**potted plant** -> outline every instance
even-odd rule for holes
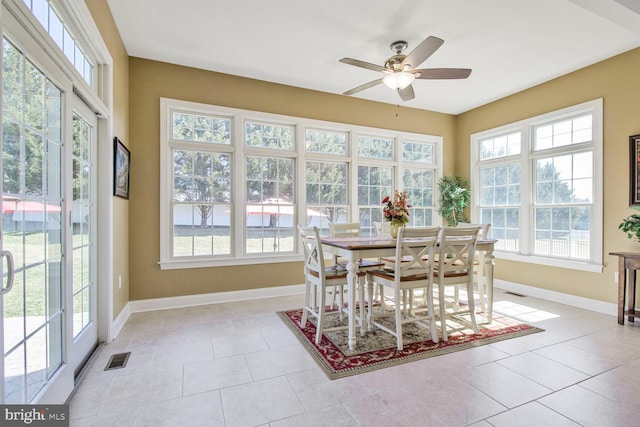
[[[438,183],[438,188],[440,195],[438,212],[444,219],[447,226],[457,226],[459,222],[469,222],[463,211],[470,202],[470,187],[468,182],[464,180],[459,176],[445,176],[440,179]]]
[[[619,229],[626,233],[627,237],[636,241],[640,241],[640,214],[636,213],[630,215],[624,219],[619,225]]]

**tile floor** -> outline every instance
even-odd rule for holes
[[[640,426],[640,323],[618,326],[614,317],[530,297],[519,297],[496,290],[495,311],[509,315],[543,328],[544,332],[342,379],[330,381],[276,315],[274,311],[301,307],[303,295],[133,314],[116,340],[103,348],[89,369],[70,403],[71,426],[273,426],[477,426]],[[104,372],[104,368],[111,354],[131,351],[126,368]]]

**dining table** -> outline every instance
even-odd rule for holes
[[[364,306],[361,307],[360,316],[357,316],[356,307],[356,292],[364,293],[363,287],[358,288],[358,263],[359,259],[390,257],[395,255],[397,239],[389,236],[331,237],[322,236],[321,242],[326,253],[342,257],[347,260],[346,268],[348,273],[347,280],[348,344],[351,350],[355,349],[356,341],[356,320],[359,320],[360,331],[364,334],[363,326],[364,320]],[[482,273],[486,292],[487,317],[489,322],[492,322],[493,299],[493,288],[494,250],[497,240],[491,239],[477,239],[475,250],[483,253]],[[368,292],[372,292],[373,284],[368,282]],[[361,296],[360,302],[362,306],[363,301]]]

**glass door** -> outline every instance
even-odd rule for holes
[[[71,246],[72,256],[71,291],[71,299],[68,303],[73,307],[72,325],[73,341],[69,361],[76,374],[97,344],[97,328],[95,315],[97,311],[96,272],[96,247],[95,242],[96,206],[95,201],[96,195],[95,162],[97,117],[78,97],[74,95],[72,121],[72,145],[71,149],[72,173],[71,188],[72,200],[71,223],[72,227]]]
[[[63,126],[62,90],[9,39],[3,38],[2,135],[2,250],[12,253],[15,267],[13,289],[1,296],[2,314],[2,350],[3,392],[0,398],[5,403],[31,403],[63,364],[64,323],[63,314],[63,233],[64,229],[62,184],[63,168],[62,130]],[[4,270],[5,282],[8,272]]]

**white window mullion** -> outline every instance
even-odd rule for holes
[[[348,151],[350,160],[349,167],[349,180],[348,184],[349,198],[349,206],[350,212],[348,212],[349,218],[351,218],[351,222],[359,222],[358,191],[357,193],[358,171],[359,162],[357,160],[357,139],[358,137],[357,132],[353,132],[349,132],[349,147]]]
[[[529,158],[532,151],[532,136],[529,127],[525,126],[521,132],[522,149],[520,154],[521,176],[521,189],[520,226],[520,243],[519,247],[521,255],[531,255],[530,246],[534,239],[534,193],[533,176],[534,170],[532,162]]]
[[[403,189],[403,178],[404,168],[401,163],[402,157],[401,147],[401,143],[399,138],[393,138],[394,149],[393,162],[393,166],[394,170],[393,177],[394,175],[393,184],[394,188],[399,189]]]
[[[295,195],[297,210],[297,222],[294,223],[294,236],[297,236],[297,232],[296,225],[300,225],[304,227],[306,224],[307,201],[305,196],[306,192],[306,180],[305,176],[306,162],[306,134],[305,136],[306,130],[305,126],[296,126],[295,133],[296,148],[295,151],[296,155],[295,166],[295,181],[297,184],[295,190]],[[298,243],[299,243],[297,237],[294,237],[294,252],[298,253],[302,253]]]
[[[245,206],[246,202],[246,187],[244,177],[246,176],[245,163],[244,127],[245,119],[244,115],[236,115],[233,123],[232,140],[232,144],[235,150],[234,162],[235,172],[232,178],[233,180],[231,184],[233,197],[231,221],[232,221],[233,233],[231,233],[231,238],[232,256],[237,257],[244,254],[244,245],[247,235],[246,210]]]

